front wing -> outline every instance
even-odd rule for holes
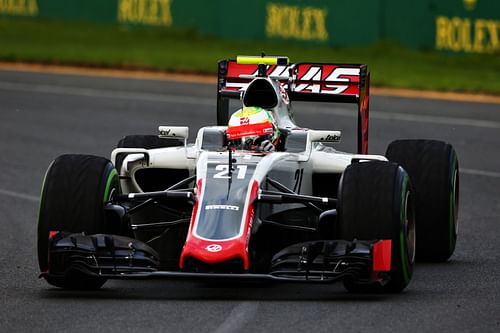
[[[218,272],[163,271],[159,269],[159,255],[150,247],[141,241],[121,236],[100,234],[88,235],[77,233],[53,232],[49,242],[49,269],[41,274],[41,277],[58,277],[77,273],[92,277],[98,277],[110,279],[166,279],[170,278],[201,279],[270,280],[276,281],[330,283],[344,279],[367,284],[377,282],[384,284],[388,281],[388,273],[391,268],[391,240],[354,241],[336,240],[323,240],[301,243],[290,246],[275,254],[271,262],[269,272],[263,274]]]

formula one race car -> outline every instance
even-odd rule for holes
[[[369,73],[365,65],[310,63],[288,64],[288,58],[261,56],[219,61],[218,68],[217,125],[200,128],[194,144],[187,144],[188,127],[159,126],[159,135],[134,135],[123,138],[111,155],[111,161],[101,157],[82,155],[63,155],[54,160],[47,170],[43,186],[38,227],[38,255],[41,274],[51,285],[73,289],[93,289],[101,287],[107,279],[186,278],[195,279],[241,279],[321,283],[341,281],[350,292],[400,292],[410,283],[415,260],[446,261],[454,251],[457,234],[457,223],[459,176],[457,156],[452,146],[443,142],[426,140],[401,140],[390,143],[385,156],[368,154]],[[294,123],[291,106],[293,101],[357,103],[358,117],[358,150],[355,155],[334,149],[341,137],[341,131],[304,129]],[[230,99],[241,100],[242,109],[229,118]],[[248,139],[268,138],[260,143]]]

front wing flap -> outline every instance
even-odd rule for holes
[[[358,283],[371,283],[375,281],[384,282],[386,277],[384,273],[390,271],[390,241],[369,241],[320,240],[296,244],[285,248],[274,256],[271,263],[271,270],[270,274],[284,278],[327,281],[334,281],[340,279],[354,280]]]
[[[126,237],[120,236],[102,234],[90,235],[85,235],[81,233],[72,233],[57,232],[52,234],[49,240],[49,268],[47,272],[42,273],[42,276],[46,275],[57,276],[65,275],[72,271],[78,271],[87,275],[100,276],[112,276],[122,274],[153,272],[158,270],[159,266],[159,255],[150,247],[146,244],[140,241]]]
[[[60,277],[75,271],[89,276],[116,279],[186,278],[191,279],[214,279],[269,280],[295,282],[329,283],[342,279],[347,279],[360,283],[387,282],[390,269],[390,241],[365,241],[323,240],[301,243],[290,246],[277,253],[272,259],[269,272],[265,274],[239,273],[197,273],[181,271],[160,271],[159,256],[151,247],[141,241],[121,236],[100,234],[92,235],[58,232],[51,234],[49,245],[49,269],[41,274],[41,277]]]

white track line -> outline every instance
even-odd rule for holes
[[[255,315],[259,306],[258,302],[254,301],[246,301],[239,304],[233,308],[231,312],[227,315],[226,319],[213,331],[219,333],[227,333],[238,332],[241,330],[243,330],[248,323]]]
[[[0,89],[14,91],[47,93],[71,95],[90,97],[112,98],[132,100],[141,100],[155,102],[160,102],[186,104],[209,106],[216,106],[216,98],[199,97],[176,95],[148,93],[141,93],[126,91],[120,91],[112,90],[106,91],[89,88],[70,87],[66,87],[51,85],[25,84],[10,82],[0,82]],[[416,114],[394,113],[374,110],[370,112],[370,119],[409,121],[421,123],[443,124],[441,125],[474,127],[494,129],[500,129],[500,122],[494,121],[489,121],[466,118],[457,118]],[[349,110],[340,108],[325,109],[318,107],[310,110],[307,112],[350,117],[357,117],[357,113],[353,110]]]
[[[12,191],[1,189],[0,190],[0,195],[2,195],[25,200],[33,202],[39,202],[39,197],[23,193]]]
[[[495,178],[500,178],[500,172],[495,172],[480,170],[474,169],[460,168],[460,173],[472,175],[477,176],[481,176]]]
[[[413,114],[408,114],[385,112],[370,112],[370,118],[373,119],[392,120],[407,121],[425,123],[440,124],[456,126],[461,126],[476,127],[485,128],[500,129],[500,122],[480,120],[473,119],[467,118],[456,118],[436,116],[423,115]]]
[[[462,126],[495,129],[500,129],[500,122],[480,120],[468,118],[457,118],[416,114],[398,113],[374,110],[370,110],[370,119],[391,120],[438,124],[453,126]],[[354,109],[350,110],[345,108],[336,108],[326,109],[319,107],[315,107],[307,112],[318,114],[341,116],[348,117],[357,118],[357,113]]]
[[[121,99],[134,100],[141,100],[155,102],[161,102],[185,104],[206,105],[213,106],[217,104],[215,98],[207,98],[187,96],[147,93],[141,93],[126,91],[109,90],[107,91],[89,88],[71,87],[66,87],[51,85],[27,84],[8,82],[0,82],[0,89],[5,90],[28,92],[33,92],[55,94],[71,95],[89,97],[97,97]]]

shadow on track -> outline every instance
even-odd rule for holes
[[[352,301],[370,301],[379,302],[401,296],[397,294],[387,295],[351,294],[344,290],[342,284],[328,285],[322,285],[255,283],[235,283],[197,282],[171,280],[167,281],[115,281],[109,282],[99,291],[71,291],[54,288],[41,290],[39,294],[41,298],[61,300],[65,299],[120,300],[148,300],[152,301],[179,300],[187,301],[208,300],[219,301],[223,300],[250,301]]]
[[[464,271],[464,266],[470,266],[472,263],[453,260],[443,264],[422,263],[418,264],[414,279],[407,289],[401,294],[354,294],[346,292],[341,282],[327,285],[320,285],[292,283],[217,281],[156,280],[146,280],[128,281],[110,280],[98,291],[74,291],[55,288],[45,285],[39,292],[39,297],[43,299],[72,300],[76,299],[99,300],[147,300],[154,301],[177,300],[187,301],[208,300],[219,301],[223,300],[250,301],[303,301],[308,302],[317,301],[356,302],[382,302],[403,298],[407,299],[415,297],[437,297],[425,287],[428,283],[441,285],[447,281],[441,281],[438,277],[444,266],[451,270]]]

